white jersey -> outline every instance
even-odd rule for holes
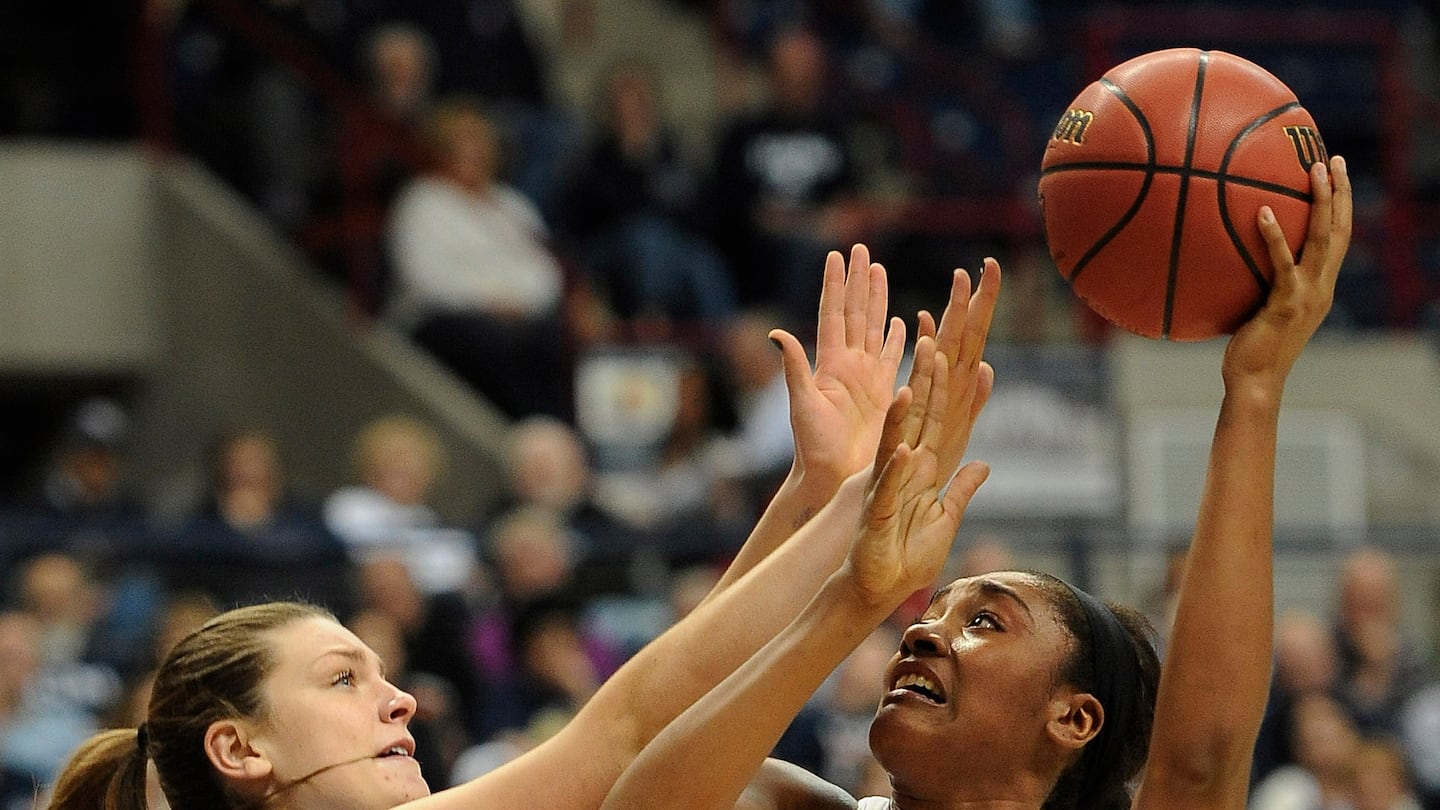
[[[860,800],[858,805],[857,810],[890,810],[891,805],[889,799],[885,797],[868,797]]]

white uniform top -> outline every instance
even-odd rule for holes
[[[889,798],[883,797],[868,797],[860,800],[858,805],[857,810],[889,810],[891,806]]]

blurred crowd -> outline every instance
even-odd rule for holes
[[[808,331],[825,251],[864,238],[892,265],[898,311],[931,305],[955,262],[1009,256],[1000,341],[1093,339],[1103,328],[1063,287],[1024,211],[979,224],[924,204],[962,192],[988,200],[1031,199],[1038,146],[1090,67],[1065,31],[1088,6],[1034,1],[672,2],[713,25],[721,120],[700,147],[683,139],[659,61],[627,56],[602,71],[588,108],[561,103],[545,53],[510,0],[194,0],[170,3],[93,3],[97,15],[64,50],[26,32],[71,30],[45,9],[0,11],[0,34],[18,66],[0,79],[0,134],[156,138],[207,163],[353,296],[360,310],[401,330],[509,417],[502,499],[462,522],[440,514],[428,500],[447,464],[434,427],[412,414],[380,414],[353,438],[352,481],[327,493],[295,493],[285,479],[285,448],[261,425],[216,435],[187,515],[162,521],[123,483],[130,415],[119,400],[83,401],[34,480],[14,480],[0,522],[0,810],[26,806],[76,742],[98,727],[135,722],[153,667],[180,635],[231,604],[294,595],[328,605],[385,659],[392,679],[419,698],[419,758],[432,788],[484,773],[547,737],[631,653],[694,606],[741,542],[791,461],[786,393],[768,328]],[[1275,688],[1255,758],[1254,810],[1400,810],[1440,808],[1440,681],[1427,650],[1401,632],[1395,562],[1377,549],[1358,549],[1335,574],[1334,615],[1287,614],[1277,622]],[[828,682],[776,751],[862,796],[878,777],[866,741],[874,685],[899,636],[900,625],[883,627]],[[1336,319],[1355,327],[1419,326],[1391,322],[1376,252],[1364,247],[1382,217],[1378,133],[1337,123],[1331,150],[1350,156],[1363,209],[1355,264],[1338,294]],[[975,543],[957,563],[959,576],[1013,563],[1004,541]],[[1414,312],[1440,317],[1440,236],[1429,234],[1434,254],[1415,257],[1431,287]],[[1333,2],[1326,8],[1418,17],[1433,27],[1434,7]],[[562,2],[565,36],[583,37],[593,2]],[[1440,183],[1415,177],[1417,193],[1440,205]],[[56,56],[79,52],[90,58],[61,68]],[[1164,598],[1153,609],[1163,636]]]
[[[250,429],[217,436],[193,511],[179,520],[158,521],[123,484],[128,416],[115,401],[84,401],[37,488],[0,513],[4,552],[0,598],[0,808],[26,808],[77,743],[98,728],[136,723],[143,714],[150,674],[177,639],[229,605],[294,596],[327,605],[385,660],[391,680],[416,695],[418,756],[431,787],[449,785],[497,767],[555,732],[626,658],[693,608],[711,588],[762,504],[765,490],[746,474],[682,481],[699,469],[642,472],[632,466],[617,476],[597,468],[586,444],[568,423],[544,415],[517,420],[507,438],[505,496],[472,524],[447,520],[428,504],[428,495],[445,470],[445,451],[431,426],[410,414],[382,414],[354,436],[353,479],[314,501],[287,488],[282,447],[264,430]],[[1377,547],[1357,547],[1336,558],[1329,613],[1287,609],[1276,621],[1273,688],[1254,757],[1252,810],[1430,810],[1440,806],[1440,671],[1426,643],[1407,634],[1397,558]],[[863,794],[882,788],[867,742],[875,688],[911,614],[905,606],[839,667],[782,739],[774,753]],[[960,545],[949,567],[955,577],[1025,566],[1025,546],[988,530]],[[1159,631],[1162,653],[1184,552],[1178,551],[1145,607]]]

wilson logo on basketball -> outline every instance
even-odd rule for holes
[[[1052,135],[1052,139],[1077,145],[1083,145],[1086,130],[1093,120],[1093,112],[1079,109],[1070,109],[1063,114]]]
[[[1291,142],[1301,166],[1307,171],[1314,163],[1327,161],[1328,157],[1321,137],[1314,128],[1307,126],[1292,126],[1283,127],[1284,132]]]

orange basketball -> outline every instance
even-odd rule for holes
[[[1298,250],[1306,232],[1311,197],[1308,169],[1327,155],[1313,119],[1283,82],[1252,62],[1226,52],[1181,48],[1146,53],[1118,65],[1080,93],[1062,116],[1046,148],[1038,187],[1044,227],[1052,259],[1074,290],[1095,312],[1126,330],[1147,337],[1191,342],[1233,332],[1264,303],[1273,270],[1256,219],[1261,205],[1271,206],[1293,252]]]

